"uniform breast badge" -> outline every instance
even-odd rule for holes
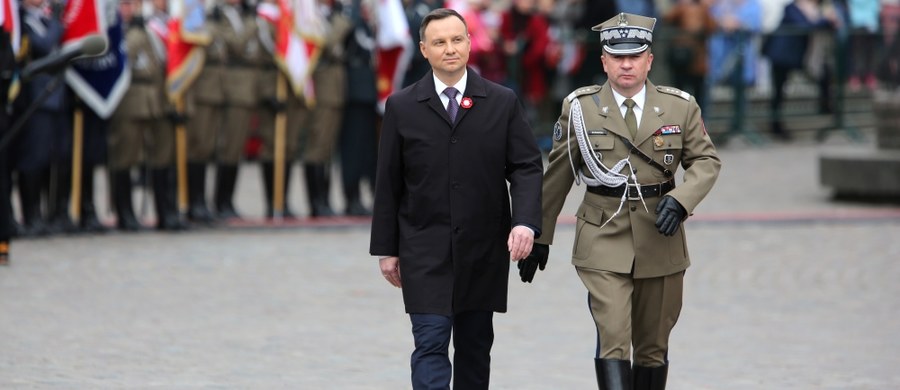
[[[560,141],[562,137],[562,131],[561,126],[559,122],[556,122],[554,126],[553,133],[553,137],[555,141]]]
[[[673,155],[670,153],[666,153],[664,156],[663,161],[665,165],[671,165],[674,161],[674,155]]]
[[[657,147],[661,147],[664,145],[664,141],[661,135],[657,134],[656,136],[655,134],[653,141],[655,146]]]

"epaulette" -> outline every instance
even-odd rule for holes
[[[690,94],[679,89],[673,87],[665,86],[657,86],[656,88],[658,92],[678,96],[686,100],[690,100],[691,96]]]
[[[580,96],[596,93],[600,91],[602,87],[598,85],[588,86],[579,88],[572,92],[566,97],[566,101],[571,102],[576,98]]]

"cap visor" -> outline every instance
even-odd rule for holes
[[[649,45],[645,44],[629,43],[618,43],[620,44],[606,45],[603,46],[604,51],[616,55],[624,55],[639,54],[648,49]]]

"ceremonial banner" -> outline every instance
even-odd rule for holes
[[[376,42],[378,105],[379,109],[383,113],[386,100],[394,91],[401,88],[403,79],[413,52],[407,20],[400,0],[379,0],[379,5],[377,9],[379,27],[376,36]]]
[[[13,51],[18,57],[21,49],[21,32],[19,19],[18,0],[2,0],[2,6],[0,6],[0,26],[10,35]]]
[[[324,21],[317,9],[316,0],[278,0],[277,7],[263,2],[258,9],[258,15],[275,25],[275,62],[286,76],[295,95],[304,97],[310,102],[314,101],[315,95],[312,74],[319,57],[326,29]]]
[[[105,33],[108,44],[107,52],[100,56],[76,60],[66,71],[66,81],[81,100],[103,119],[109,118],[115,110],[130,85],[131,74],[127,64],[127,56],[124,49],[122,24],[121,19],[117,12],[115,0],[73,0],[76,1],[95,2],[102,11],[101,25],[106,26]],[[66,31],[89,30],[76,25],[66,25]],[[89,20],[89,18],[84,18],[80,20]]]
[[[17,59],[23,55],[21,44],[21,31],[19,17],[18,0],[0,0],[0,26],[9,35],[13,51]],[[13,102],[18,95],[21,85],[17,75],[14,75],[8,90],[0,92],[7,94],[8,101]]]
[[[166,90],[168,98],[173,102],[179,99],[198,76],[204,64],[204,50],[202,46],[208,45],[212,38],[204,28],[204,20],[205,14],[203,5],[200,0],[169,0],[169,13],[171,17],[168,26],[168,33],[166,37],[167,55],[167,71]]]

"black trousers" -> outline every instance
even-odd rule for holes
[[[450,389],[450,379],[453,378],[453,388],[470,390],[489,389],[490,353],[494,338],[492,321],[493,311],[469,311],[450,316],[431,314],[410,314],[415,345],[415,349],[411,356],[411,377],[413,390]],[[449,357],[449,345],[452,332],[455,353],[452,366]]]

